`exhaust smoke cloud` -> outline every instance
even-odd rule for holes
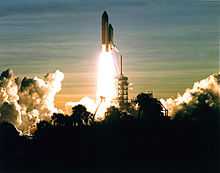
[[[64,78],[64,74],[58,70],[54,73],[50,73],[46,74],[43,78],[33,77],[35,78],[30,78],[24,77],[21,81],[13,72],[13,71],[9,69],[1,73],[0,80],[0,122],[5,121],[9,122],[15,125],[16,128],[20,130],[24,133],[30,133],[35,127],[37,122],[41,120],[49,120],[51,115],[55,112],[58,112],[57,108],[54,105],[54,100],[56,95],[61,89],[61,82]]]
[[[190,116],[192,113],[193,108],[194,110],[200,107],[205,104],[208,107],[212,110],[219,111],[220,109],[220,71],[219,73],[211,75],[207,78],[200,81],[194,83],[192,89],[186,89],[183,95],[178,94],[177,98],[173,99],[174,98],[164,99],[160,99],[161,103],[165,106],[168,111],[169,116],[174,117],[179,113],[181,112],[185,116]]]

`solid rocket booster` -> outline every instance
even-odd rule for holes
[[[104,11],[104,14],[103,12],[101,21],[102,25],[102,28],[101,26],[102,32],[101,36],[102,38],[102,46],[105,51],[110,51],[108,50],[112,49],[113,45],[113,29],[112,25],[108,23],[108,15],[106,11]]]
[[[108,16],[105,10],[102,16],[102,22],[101,20],[102,24],[102,45],[106,45],[108,42]]]
[[[109,43],[112,47],[113,43],[113,28],[111,24],[109,24],[109,29],[108,27],[109,35]]]

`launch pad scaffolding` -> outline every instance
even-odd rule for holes
[[[120,75],[118,79],[118,101],[119,109],[123,111],[126,111],[128,106],[128,77],[121,75]]]
[[[120,75],[118,76],[117,91],[117,98],[119,109],[122,111],[126,111],[128,107],[128,85],[129,85],[128,81],[128,77],[124,76],[122,70],[122,56],[120,56]]]

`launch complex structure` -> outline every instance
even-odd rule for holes
[[[116,80],[117,80],[116,85],[117,95],[115,101],[113,101],[120,111],[125,112],[129,111],[128,110],[129,105],[128,92],[129,86],[128,77],[124,75],[123,70],[123,58],[121,54],[119,54],[120,56],[120,73],[117,75]],[[104,11],[102,15],[101,22],[101,37],[102,47],[102,51],[108,52],[115,51],[119,53],[119,52],[115,45],[113,40],[114,32],[112,25],[109,22],[108,15],[106,11]],[[159,102],[163,110],[165,116],[168,116],[168,110]],[[145,92],[148,96],[153,98],[153,92]],[[101,101],[103,98],[102,96]]]
[[[123,60],[122,56],[120,56],[120,73],[117,78],[117,100],[119,108],[122,111],[126,111],[128,107],[128,87],[129,83],[128,81],[128,77],[124,75],[122,70],[123,70],[122,68],[123,64],[122,60]]]
[[[121,111],[126,111],[128,107],[128,85],[129,85],[128,81],[128,77],[126,77],[123,73],[123,59],[121,55],[120,56],[120,74],[116,77],[117,83],[117,87],[116,85],[117,90],[116,103]],[[106,52],[109,52],[116,49],[116,47],[113,41],[114,30],[111,24],[109,24],[108,15],[106,11],[104,11],[103,15],[102,13],[101,24],[101,34],[102,50]]]

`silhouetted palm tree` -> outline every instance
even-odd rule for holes
[[[74,126],[79,125],[77,126],[82,126],[83,124],[88,125],[89,121],[89,117],[92,115],[87,111],[86,107],[80,104],[75,106],[72,109],[72,113],[71,118],[74,125]]]

